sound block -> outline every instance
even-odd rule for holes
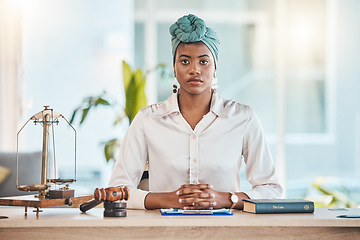
[[[113,209],[109,210],[105,209],[104,212],[104,217],[126,217],[126,209]]]
[[[105,201],[104,204],[104,217],[126,217],[126,206],[127,206],[126,202],[116,201],[110,202],[112,201]]]
[[[126,209],[127,204],[125,203],[127,202],[113,201],[114,202],[108,201],[104,201],[104,208],[109,210],[112,209]]]

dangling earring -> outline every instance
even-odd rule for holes
[[[214,76],[213,77],[211,89],[215,91],[216,91],[217,87],[218,89],[217,81],[216,72],[214,72]]]
[[[177,93],[177,88],[178,88],[176,84],[177,82],[176,75],[174,78],[173,91],[173,93]]]

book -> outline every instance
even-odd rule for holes
[[[253,213],[314,213],[314,203],[311,201],[300,199],[243,199],[244,205],[243,211]]]
[[[185,210],[174,208],[170,208],[172,209],[160,209],[161,215],[233,215],[232,211],[229,209],[222,209],[204,210]]]

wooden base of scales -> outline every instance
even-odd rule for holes
[[[78,196],[63,198],[54,199],[48,198],[39,198],[35,195],[25,195],[21,196],[5,197],[0,198],[0,205],[5,206],[18,206],[25,207],[25,216],[27,216],[27,213],[28,207],[33,207],[37,209],[32,212],[36,212],[36,217],[38,218],[39,217],[39,213],[43,211],[39,208],[42,208],[58,206],[64,206],[66,205],[71,206],[77,204],[85,203],[93,198],[93,196]],[[73,190],[68,190],[73,192],[75,191]]]

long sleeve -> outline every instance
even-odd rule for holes
[[[128,201],[128,208],[144,209],[144,200],[146,196],[149,192],[137,189],[139,183],[148,158],[147,149],[147,143],[143,131],[143,124],[142,113],[140,110],[128,130],[126,135],[121,144],[120,152],[115,164],[110,181],[109,186],[127,186],[130,191],[130,197]]]
[[[279,183],[276,175],[275,168],[270,151],[266,143],[262,127],[256,114],[249,107],[249,116],[244,137],[243,151],[244,161],[246,165],[246,174],[248,181],[252,184],[252,189],[244,192],[251,198],[281,198],[282,192],[282,188]]]
[[[277,179],[271,155],[264,138],[264,134],[260,123],[257,117],[249,107],[230,100],[223,100],[215,93],[212,99],[211,111],[204,116],[193,130],[182,116],[178,108],[177,95],[173,94],[164,102],[151,105],[140,110],[134,119],[123,140],[118,158],[114,166],[113,173],[110,180],[110,186],[128,186],[130,190],[130,197],[128,203],[128,208],[144,209],[144,200],[148,193],[137,188],[147,161],[149,164],[149,192],[167,192],[175,191],[181,185],[187,183],[204,183],[211,184],[218,191],[241,192],[241,160],[243,155],[245,161],[247,178],[252,185],[252,189],[245,192],[252,198],[280,198],[282,191]]]

